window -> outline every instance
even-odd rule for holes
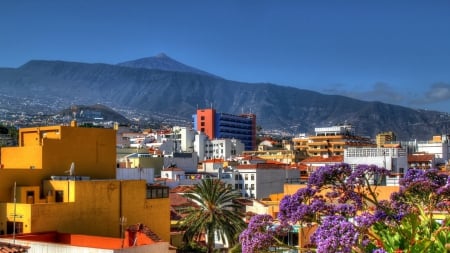
[[[200,126],[203,126],[201,127],[205,126],[205,122],[201,122]]]
[[[15,224],[11,221],[7,221],[7,234],[13,234],[14,232],[14,228],[16,234],[20,234],[23,233],[23,222],[17,222],[16,220]]]
[[[168,198],[169,194],[169,187],[159,186],[148,186],[147,189],[147,199],[167,198]]]
[[[245,184],[245,189],[248,189],[248,184]]]
[[[254,174],[251,175],[251,180],[254,180]]]
[[[201,116],[201,120],[205,120],[205,116]]]
[[[238,184],[235,184],[235,190],[238,190]]]
[[[254,184],[251,184],[251,188],[253,191],[254,187]]]
[[[64,192],[59,190],[56,190],[55,193],[55,202],[63,202],[64,200]]]
[[[244,176],[246,181],[247,179],[248,181],[248,174],[246,174]]]
[[[34,193],[34,191],[28,191],[26,192],[27,198],[27,204],[34,204],[34,196],[35,198]]]

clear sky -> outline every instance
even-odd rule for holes
[[[217,1],[129,0],[125,1],[113,0],[54,0],[1,0],[0,5],[0,67],[18,67],[32,59],[66,60],[93,63],[117,63],[164,53],[176,60],[227,79],[252,83],[266,82],[312,90],[327,94],[340,94],[364,100],[376,100],[410,107],[450,112],[450,0],[426,0],[357,0],[353,1],[325,0],[229,0]]]

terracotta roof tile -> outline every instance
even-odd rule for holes
[[[183,169],[175,167],[169,167],[162,170],[163,171],[185,171]]]
[[[216,159],[212,159],[204,160],[203,163],[223,163],[224,161],[224,159],[218,158]]]
[[[312,156],[314,157],[309,157],[301,161],[301,163],[342,163],[344,160],[343,156],[332,156],[328,157],[316,156]]]
[[[169,195],[170,205],[173,207],[193,206],[197,206],[197,205],[185,197],[180,194],[176,193],[170,193]]]
[[[182,185],[175,187],[170,190],[170,193],[184,193],[191,190],[194,186],[190,185]]]
[[[433,160],[435,158],[434,155],[430,154],[422,154],[418,155],[408,155],[408,161],[409,163],[414,162],[429,162]]]
[[[28,252],[29,247],[19,245],[15,244],[0,243],[0,253],[22,253]]]

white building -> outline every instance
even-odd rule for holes
[[[394,185],[398,185],[399,180],[408,167],[407,154],[406,149],[402,148],[380,148],[358,147],[347,147],[344,152],[344,163],[352,165],[358,165],[362,164],[369,165],[374,165],[385,168],[390,171],[394,175],[385,179],[384,184],[390,186]]]
[[[212,159],[221,159],[228,160],[240,155],[245,149],[245,145],[241,141],[237,139],[219,139],[209,140],[207,136],[203,132],[199,132],[195,137],[194,144],[194,150],[197,154],[199,158],[199,161],[207,160]]]
[[[243,159],[238,166],[224,168],[221,174],[221,180],[228,184],[230,184],[234,189],[239,191],[243,197],[258,199],[268,198],[270,194],[280,193],[284,192],[284,184],[288,181],[297,180],[300,176],[300,172],[296,168],[292,168],[288,165],[280,163],[268,163],[264,160],[259,159],[255,160],[251,160]]]
[[[185,127],[175,126],[172,129],[171,133],[167,133],[162,136],[161,141],[164,142],[169,140],[173,142],[174,146],[174,151],[177,152],[193,152],[194,150],[194,146],[193,146],[195,138],[196,133],[193,129]]]
[[[437,136],[433,137],[433,140],[429,141],[416,142],[416,152],[418,153],[422,153],[433,154],[435,157],[435,161],[436,163],[447,164],[448,162],[449,156],[450,158],[449,151],[450,151],[448,137],[447,135],[443,135],[441,136]]]
[[[154,168],[116,168],[116,179],[119,180],[137,180],[137,179],[141,180],[145,180],[149,184],[153,184],[154,182]]]

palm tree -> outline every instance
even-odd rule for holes
[[[204,233],[207,237],[207,243],[208,253],[213,252],[215,241],[215,233],[218,233],[222,240],[226,239],[231,246],[237,242],[236,235],[243,231],[245,227],[245,223],[240,212],[235,212],[239,206],[232,201],[240,197],[239,193],[227,187],[224,183],[217,179],[204,179],[191,190],[183,195],[187,198],[195,202],[198,206],[197,208],[193,207],[187,208],[183,213],[187,214],[181,221],[181,228],[185,230],[184,239],[187,243],[195,238],[197,239]]]

